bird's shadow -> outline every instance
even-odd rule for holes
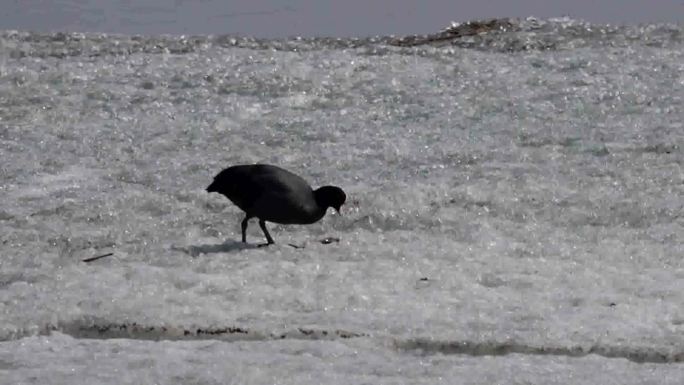
[[[230,240],[229,240],[220,244],[211,244],[193,245],[181,247],[175,246],[171,249],[181,251],[193,257],[197,257],[202,254],[206,254],[226,252],[234,252],[247,249],[254,249],[259,248],[259,244],[251,244]]]
[[[225,242],[220,244],[209,244],[185,246],[172,246],[171,249],[183,252],[193,257],[197,257],[202,254],[206,254],[226,252],[234,252],[249,249],[256,249],[270,245],[266,244],[250,244],[231,240]],[[333,243],[339,243],[341,239],[334,237],[327,237],[318,241],[320,243],[325,245]],[[296,249],[302,249],[306,247],[306,244],[298,245],[289,242],[287,245]]]

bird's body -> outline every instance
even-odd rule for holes
[[[324,216],[328,207],[334,207],[339,211],[340,206],[344,203],[346,196],[340,187],[330,186],[324,186],[314,191],[304,179],[288,171],[276,166],[263,164],[254,165],[237,165],[225,169],[218,174],[207,188],[207,192],[217,192],[227,197],[237,206],[245,212],[246,216],[242,223],[242,240],[246,243],[246,230],[248,220],[253,217],[257,217],[269,244],[275,243],[265,227],[265,221],[283,224],[310,224],[318,221]]]

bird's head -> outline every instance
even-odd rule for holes
[[[319,188],[314,192],[317,203],[322,207],[333,207],[339,214],[340,212],[341,206],[345,203],[346,199],[346,195],[342,189],[336,186],[324,186]]]

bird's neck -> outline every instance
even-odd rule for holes
[[[322,211],[324,215],[326,211],[329,206],[327,201],[324,197],[324,195],[321,190],[321,188],[318,188],[313,192],[314,198],[318,207],[322,210]]]

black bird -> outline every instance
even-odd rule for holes
[[[332,207],[339,212],[346,199],[346,195],[342,189],[336,186],[324,186],[315,190],[302,178],[288,171],[276,166],[263,164],[237,165],[225,169],[215,176],[214,181],[207,187],[206,192],[217,192],[225,196],[247,214],[241,223],[242,231],[242,242],[246,242],[246,232],[249,219],[255,217],[259,219],[259,224],[267,240],[267,245],[275,243],[265,226],[266,221],[283,224],[309,224],[317,222],[324,216],[328,207]]]

